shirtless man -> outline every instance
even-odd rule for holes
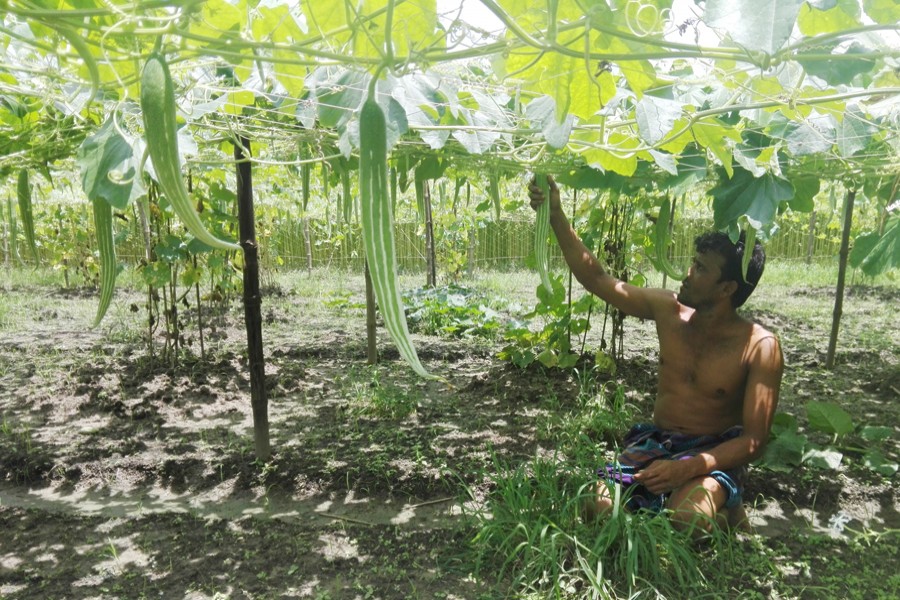
[[[742,243],[732,244],[727,235],[716,233],[698,237],[694,260],[677,294],[668,290],[635,287],[608,274],[594,255],[582,243],[561,209],[557,185],[550,181],[550,221],[566,261],[583,288],[629,315],[655,321],[660,351],[657,395],[652,424],[636,425],[625,439],[626,447],[615,462],[603,470],[606,479],[634,486],[632,498],[640,503],[632,506],[669,510],[674,525],[700,533],[710,530],[714,522],[747,526],[741,500],[743,470],[764,451],[777,404],[783,369],[783,359],[778,339],[766,329],[739,316],[736,311],[753,290],[763,270],[765,255],[757,243],[745,283],[741,273]],[[607,482],[598,482],[596,497],[589,504],[589,515],[601,515],[613,507]],[[546,200],[534,181],[528,188],[533,209]]]

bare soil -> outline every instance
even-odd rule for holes
[[[366,367],[363,311],[322,307],[321,296],[272,288],[264,299],[267,387],[273,456],[264,464],[255,457],[240,304],[208,319],[205,355],[201,359],[196,339],[176,363],[161,358],[159,340],[151,357],[141,331],[141,315],[131,313],[121,291],[115,311],[98,331],[87,329],[93,296],[33,288],[0,290],[0,295],[33,295],[36,307],[0,331],[0,598],[501,598],[510,594],[487,573],[477,573],[468,547],[475,531],[466,516],[467,502],[484,495],[495,455],[507,461],[526,460],[554,443],[543,434],[550,412],[570,405],[579,385],[572,373],[536,368],[521,370],[496,359],[497,343],[417,337],[419,354],[428,368],[446,379],[429,382],[415,377],[382,338],[380,367]],[[748,313],[781,335],[788,362],[781,409],[804,420],[804,401],[814,399],[841,403],[859,423],[896,427],[900,394],[900,353],[894,319],[898,290],[858,288],[848,295],[836,369],[823,369],[832,298],[829,290],[804,290],[755,305]],[[840,470],[752,471],[748,496],[751,520],[764,544],[783,559],[782,582],[798,598],[825,598],[838,588],[817,556],[850,549],[849,532],[890,535],[900,529],[900,504],[895,477],[880,476],[862,465],[861,452],[848,451]],[[648,325],[628,321],[627,356],[616,376],[641,414],[649,415],[657,359]],[[884,583],[868,597],[890,597],[898,589],[896,535],[872,545],[865,560],[844,559],[864,581]],[[896,462],[896,435],[880,449]],[[354,299],[363,302],[361,281],[350,286]],[[598,439],[598,463],[603,459],[606,444]],[[811,552],[808,537],[826,548]]]

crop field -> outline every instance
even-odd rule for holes
[[[897,484],[900,377],[900,2],[880,0],[3,0],[0,12],[0,600],[76,598],[566,600],[711,599],[899,599],[900,497]],[[647,491],[669,494],[662,515],[625,508],[634,489],[611,483],[604,499],[597,475],[624,445],[630,426],[651,421],[679,440],[689,433],[691,457],[657,461],[633,475]],[[744,496],[747,527],[715,526],[716,506],[735,494],[707,478],[752,463]],[[709,448],[699,434],[729,434],[743,432]],[[585,514],[607,503],[602,519]]]
[[[848,288],[836,365],[831,371],[822,366],[834,295],[830,269],[774,264],[744,312],[781,336],[787,363],[779,420],[795,426],[777,430],[770,446],[781,448],[752,469],[746,497],[753,533],[720,535],[698,547],[672,531],[665,520],[631,515],[620,529],[582,522],[573,507],[630,422],[649,418],[657,362],[654,338],[648,324],[626,319],[625,355],[613,376],[587,358],[574,369],[519,367],[497,357],[505,344],[502,324],[494,333],[449,334],[457,319],[452,298],[433,303],[412,329],[422,363],[442,380],[422,380],[404,364],[390,344],[381,343],[379,364],[366,364],[364,278],[351,272],[283,272],[266,278],[262,299],[273,456],[264,463],[254,457],[247,366],[239,302],[224,302],[208,315],[204,356],[195,338],[175,359],[150,354],[139,315],[128,308],[141,294],[123,287],[101,327],[89,329],[98,298],[90,289],[62,287],[58,274],[7,270],[0,296],[0,598],[335,598],[684,597],[688,593],[711,598],[893,598],[900,587],[897,572],[900,497],[896,482],[900,350],[893,332],[900,289],[888,278]],[[453,290],[469,299],[466,323],[525,319],[539,278],[532,272],[483,272]],[[810,412],[813,400],[832,421],[851,418],[852,429],[834,435]],[[599,342],[600,314],[585,341],[588,351]],[[402,280],[409,291],[422,282],[410,276]]]

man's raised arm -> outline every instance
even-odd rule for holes
[[[564,214],[560,203],[559,190],[552,178],[548,177],[550,189],[550,222],[564,257],[575,278],[590,292],[629,315],[644,319],[654,319],[658,306],[662,303],[671,304],[675,294],[665,290],[641,288],[622,281],[607,273],[597,258],[582,242]],[[540,187],[531,181],[529,192],[532,207],[536,210],[546,200]]]

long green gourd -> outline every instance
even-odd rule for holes
[[[660,208],[659,216],[655,224],[655,238],[654,243],[655,247],[656,265],[658,269],[674,280],[682,280],[686,275],[683,271],[679,271],[670,261],[667,254],[667,250],[670,239],[669,229],[669,225],[671,217],[671,200],[666,196]]]
[[[112,208],[107,202],[101,199],[93,199],[92,203],[95,232],[98,244],[100,261],[100,300],[96,316],[93,324],[94,328],[100,323],[108,309],[113,295],[117,273],[117,266],[114,242]]]
[[[552,285],[549,273],[549,259],[548,240],[550,225],[550,191],[549,182],[546,174],[535,174],[535,181],[542,190],[545,200],[538,208],[536,215],[534,250],[536,265],[543,286],[548,293],[552,293]]]
[[[748,224],[746,231],[743,255],[742,260],[742,276],[745,282],[747,281],[747,273],[749,264],[752,258],[755,246],[757,234],[757,230],[752,225]]]
[[[397,268],[389,190],[385,115],[371,94],[363,104],[360,114],[360,149],[359,176],[363,239],[376,299],[386,327],[401,355],[417,374],[428,378],[432,377],[421,364],[409,333],[398,283]]]
[[[239,244],[217,238],[207,230],[192,204],[182,177],[177,138],[176,110],[173,84],[167,63],[159,53],[152,53],[142,70],[140,96],[148,151],[161,189],[171,204],[176,214],[189,232],[202,242],[214,248],[241,251]]]
[[[32,254],[36,264],[39,259],[35,239],[32,203],[28,171],[23,168],[19,173],[17,183],[17,194],[19,211],[22,222],[24,236]]]

